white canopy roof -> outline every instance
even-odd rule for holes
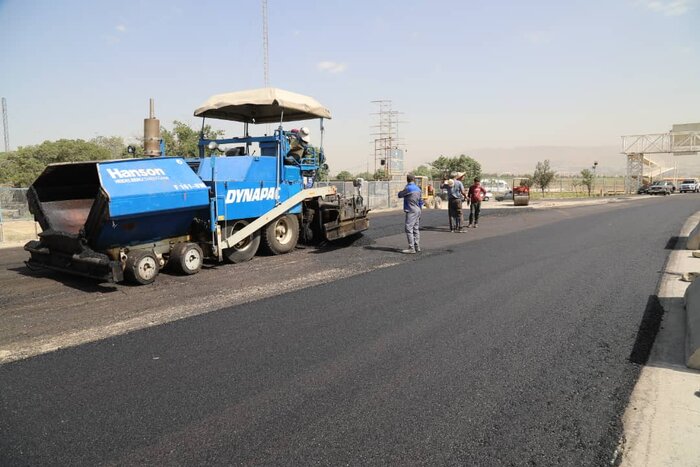
[[[330,111],[313,98],[276,88],[262,88],[251,90],[214,95],[195,111],[193,115],[204,117],[259,124],[264,123],[273,123],[283,121],[294,121],[318,118],[331,118]]]

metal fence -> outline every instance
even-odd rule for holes
[[[398,192],[404,188],[407,183],[400,181],[370,181],[363,184],[360,191],[366,205],[373,210],[396,208],[402,206],[402,201],[398,197]],[[333,181],[327,182],[319,182],[318,186],[335,186],[338,193],[345,195],[357,194],[357,188],[354,187],[352,182]]]
[[[21,241],[36,236],[37,231],[32,215],[29,211],[27,200],[27,189],[19,188],[0,187],[0,242],[13,241]]]
[[[23,188],[16,188],[0,187],[0,217],[3,221],[22,220],[31,220],[32,216],[28,209],[27,200],[27,189]]]
[[[36,226],[27,204],[27,189],[17,188],[0,187],[0,242],[26,239],[26,236],[36,236]],[[363,184],[360,192],[367,206],[374,210],[400,208],[403,202],[398,198],[398,192],[405,187],[405,181],[368,181]],[[545,191],[546,195],[559,196],[588,196],[587,187],[583,186],[580,181],[574,178],[556,178]],[[624,189],[624,177],[597,177],[594,182],[591,192],[593,196],[603,196],[622,193]],[[335,181],[319,182],[320,186],[334,185],[338,192],[345,195],[355,194],[357,191],[352,182]],[[436,188],[436,193],[440,193],[440,180],[433,180],[432,186]],[[494,188],[494,195],[499,195]],[[540,192],[534,188],[532,192]]]

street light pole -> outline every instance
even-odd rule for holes
[[[592,169],[593,169],[593,181],[594,191],[595,193],[595,189],[596,171],[598,163],[597,161],[594,161]]]

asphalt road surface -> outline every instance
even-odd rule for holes
[[[648,321],[658,315],[655,297],[659,276],[682,223],[698,209],[699,196],[685,195],[611,205],[553,210],[541,215],[529,211],[485,212],[480,228],[461,235],[439,232],[437,213],[427,214],[425,253],[405,259],[384,245],[400,231],[401,215],[375,217],[371,234],[348,246],[333,261],[394,255],[397,263],[297,291],[292,291],[0,366],[0,465],[271,464],[283,465],[348,464],[609,465],[621,434],[621,417],[649,344]],[[324,255],[298,255],[298,269]],[[139,295],[130,288],[129,307]]]

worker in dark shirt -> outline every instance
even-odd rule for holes
[[[450,232],[462,232],[462,202],[467,196],[462,180],[466,174],[463,172],[456,172],[451,179],[444,181],[440,188],[447,190],[448,200],[448,211]]]

